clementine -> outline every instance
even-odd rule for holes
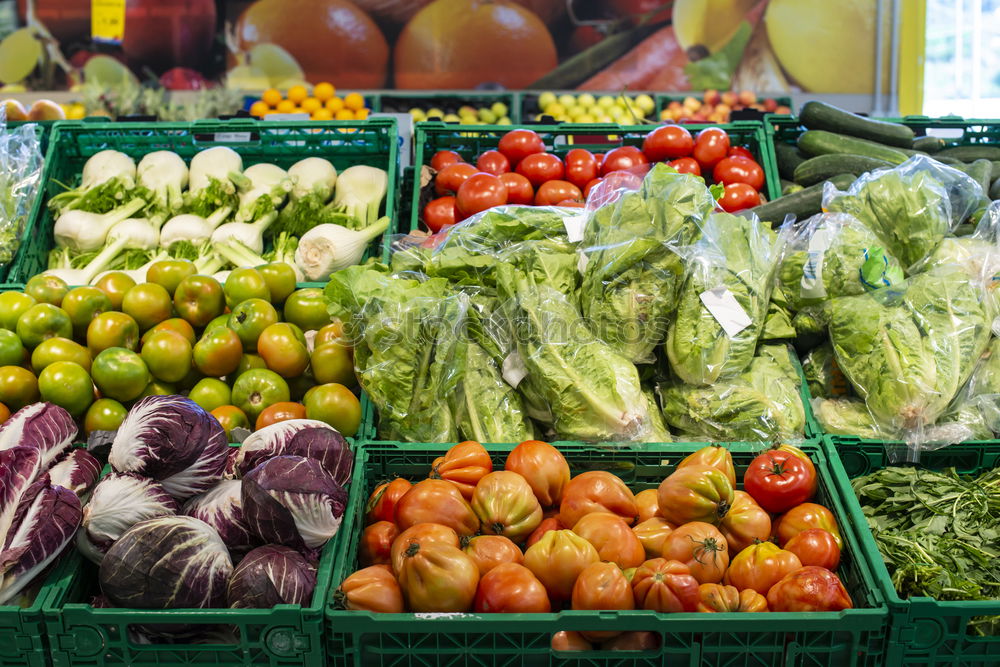
[[[435,0],[415,15],[403,30],[397,42],[394,56],[396,87],[406,89],[468,89],[487,82],[499,83],[508,88],[524,88],[557,66],[556,48],[549,30],[539,17],[513,0]]]

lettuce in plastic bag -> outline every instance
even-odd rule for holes
[[[826,434],[852,436],[867,439],[889,439],[878,426],[863,400],[856,398],[846,397],[842,398],[814,398],[812,402],[813,411],[818,421]]]
[[[38,192],[43,162],[36,124],[27,124],[8,130],[0,118],[0,266],[10,262],[19,248],[23,231]]]
[[[452,410],[458,425],[458,431],[463,439],[484,442],[520,442],[533,438],[533,428],[524,408],[520,395],[504,379],[492,357],[476,342],[468,340],[459,343],[453,369],[457,376],[455,391],[451,395]]]
[[[802,367],[812,398],[834,398],[852,395],[853,391],[837,362],[834,350],[830,344],[826,342],[810,351],[802,358]]]

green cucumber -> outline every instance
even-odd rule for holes
[[[861,155],[877,159],[881,159],[894,164],[900,164],[910,158],[907,154],[894,148],[862,139],[837,134],[822,130],[809,130],[799,135],[798,146],[803,152],[813,157],[821,155],[839,153],[844,154]]]
[[[758,206],[747,212],[756,214],[762,221],[770,222],[774,225],[780,225],[787,215],[794,215],[799,221],[821,212],[823,193],[825,183],[818,183],[808,187]],[[829,179],[838,189],[844,190],[854,182],[855,178],[852,174],[841,174]]]
[[[942,156],[955,158],[967,162],[972,162],[979,159],[994,160],[1000,160],[1000,146],[996,145],[990,145],[981,144],[977,145],[957,146],[943,149],[937,154]]]
[[[945,148],[946,145],[943,139],[939,137],[927,135],[916,138],[913,142],[913,148],[931,154],[933,154]]]
[[[794,180],[801,185],[808,186],[823,181],[838,174],[852,174],[857,175],[881,168],[892,168],[892,164],[884,160],[861,155],[835,154],[826,154],[809,159],[802,163],[795,169]]]
[[[875,120],[861,116],[820,101],[808,101],[800,109],[800,122],[809,129],[823,130],[869,140],[881,144],[908,148],[913,147],[914,133],[910,127],[897,123]]]
[[[993,182],[989,190],[989,198],[992,200],[1000,200],[1000,178],[996,178]]]
[[[990,161],[983,159],[974,162],[968,165],[956,165],[955,168],[965,173],[978,183],[983,189],[984,193],[988,192],[990,187],[992,165]]]
[[[953,158],[945,157],[938,154],[931,156],[936,160],[944,164],[951,166],[959,165],[965,163],[960,160]]]
[[[778,141],[774,145],[779,174],[781,177],[789,180],[793,178],[794,171],[798,164],[806,160],[806,156],[799,151],[795,145],[785,143]]]

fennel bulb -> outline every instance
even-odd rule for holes
[[[81,185],[77,188],[67,190],[50,198],[48,206],[59,211],[78,209],[88,212],[101,214],[109,212],[117,207],[135,187],[136,167],[131,157],[118,151],[104,149],[87,160],[81,174]]]
[[[61,278],[69,285],[88,285],[96,275],[104,271],[107,267],[124,249],[151,249],[156,247],[159,241],[157,228],[147,220],[134,218],[125,220],[115,225],[107,234],[107,244],[87,266],[79,269],[57,269],[44,272],[48,275],[55,275]]]
[[[207,218],[192,214],[183,214],[175,216],[166,222],[160,231],[161,245],[168,247],[179,241],[187,241],[197,245],[204,243],[210,239],[214,230],[224,221],[232,211],[232,207],[222,207],[214,212]]]
[[[278,209],[284,201],[288,193],[292,188],[292,182],[286,171],[272,164],[262,163],[247,168],[242,175],[246,182],[241,188],[240,204],[235,217],[236,221],[245,222],[256,220]]]
[[[362,230],[350,230],[339,225],[331,224],[318,225],[307,232],[300,238],[295,257],[295,263],[309,281],[324,281],[329,279],[330,274],[361,262],[365,250],[369,242],[388,228],[390,218],[384,217]]]
[[[331,163],[323,158],[310,157],[299,161],[289,168],[288,175],[292,180],[293,186],[290,196],[293,202],[300,200],[308,196],[315,197],[321,204],[325,204],[332,196],[337,179],[337,171]]]
[[[189,173],[189,189],[186,205],[190,212],[207,217],[222,206],[237,206],[236,187],[233,180],[241,178],[242,164],[242,157],[230,148],[220,146],[201,151],[192,158]]]
[[[333,204],[342,207],[348,214],[358,219],[362,230],[375,222],[382,200],[386,196],[388,178],[385,171],[377,168],[363,165],[355,165],[341,172],[336,182]]]
[[[137,167],[137,176],[139,184],[147,190],[150,209],[148,218],[157,224],[161,224],[172,213],[180,210],[183,205],[183,191],[187,186],[189,178],[188,167],[180,156],[171,151],[157,151],[144,156]]]
[[[110,229],[120,222],[127,219],[146,205],[142,198],[135,198],[125,205],[103,214],[98,214],[76,209],[66,211],[56,219],[53,232],[56,244],[61,247],[67,247],[79,252],[89,252],[97,250],[105,243]]]
[[[272,211],[252,223],[236,222],[231,222],[221,226],[212,233],[211,240],[215,243],[232,238],[237,240],[259,255],[263,252],[263,235],[269,225],[274,222],[278,215],[276,211]]]

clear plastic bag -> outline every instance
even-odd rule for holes
[[[821,398],[839,398],[853,395],[853,391],[849,383],[838,365],[834,351],[829,342],[825,342],[819,346],[809,351],[802,359],[803,373],[808,384],[811,396]]]
[[[812,407],[815,416],[826,434],[835,435],[853,436],[866,439],[890,439],[892,435],[883,432],[876,423],[874,418],[863,400],[850,397],[839,398],[813,398]]]
[[[38,193],[43,162],[36,124],[25,124],[13,129],[8,129],[0,118],[0,266],[10,262],[18,250],[26,223]]]
[[[685,382],[695,385],[709,385],[721,378],[739,374],[750,364],[761,332],[764,326],[784,237],[757,220],[716,212],[703,223],[701,238],[692,245],[678,249],[686,265],[685,279],[680,292],[676,316],[668,329],[665,346],[671,369]]]

